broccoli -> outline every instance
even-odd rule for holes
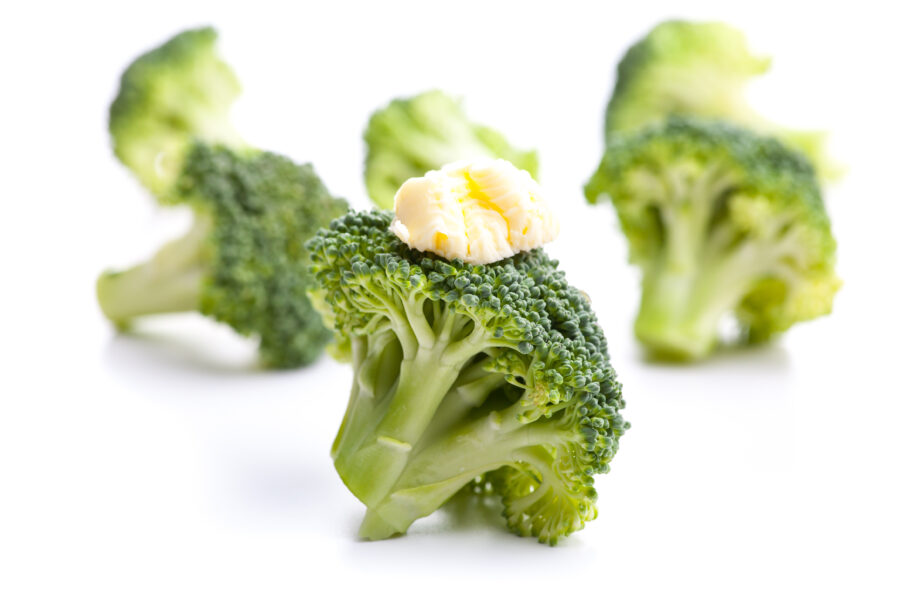
[[[614,140],[584,192],[591,203],[604,193],[610,196],[630,247],[630,258],[643,272],[642,299],[635,325],[636,336],[654,354],[662,358],[692,360],[711,353],[718,340],[718,329],[724,315],[733,313],[745,334],[747,342],[760,342],[788,329],[793,323],[828,314],[840,283],[834,272],[835,242],[812,167],[806,159],[777,140],[720,122],[672,117],[664,123]]]
[[[96,283],[99,302],[105,315],[124,329],[138,316],[195,310],[227,324],[239,333],[259,337],[261,361],[269,367],[282,368],[306,365],[318,356],[331,337],[305,293],[312,277],[308,272],[308,252],[303,244],[321,227],[347,210],[344,201],[331,196],[310,165],[297,165],[281,155],[253,150],[237,150],[197,143],[192,146],[172,194],[195,211],[195,224],[185,236],[166,245],[148,262],[120,272],[105,272]]]
[[[392,209],[395,192],[407,179],[424,175],[428,171],[433,170],[460,159],[489,158],[503,158],[536,177],[538,165],[537,153],[533,151],[521,151],[511,146],[502,134],[485,126],[472,123],[463,111],[461,102],[440,91],[434,90],[410,98],[394,100],[371,116],[364,137],[367,147],[365,166],[365,180],[369,196],[378,207]]]
[[[229,65],[220,59],[216,50],[217,33],[211,27],[181,32],[167,42],[135,59],[122,75],[118,94],[110,106],[109,125],[115,155],[130,169],[143,185],[161,200],[166,200],[168,192],[177,178],[184,157],[193,141],[197,139],[210,143],[220,143],[236,148],[242,145],[241,139],[233,129],[228,116],[231,105],[240,93],[240,85]]]
[[[232,69],[215,54],[216,32],[209,28],[187,31],[136,59],[123,74],[120,91],[110,108],[109,127],[116,153],[158,200],[166,204],[184,204],[194,209],[194,223],[188,234],[163,246],[148,262],[123,271],[103,273],[97,283],[98,302],[105,315],[124,330],[139,316],[196,310],[226,324],[241,334],[258,337],[263,364],[278,368],[304,365],[317,358],[331,337],[305,293],[309,281],[307,241],[315,231],[346,211],[346,202],[331,196],[310,165],[296,165],[286,157],[252,148],[240,141],[227,120],[227,110],[240,88]]]
[[[693,116],[725,120],[778,137],[795,149],[804,152],[824,179],[835,179],[841,170],[828,158],[825,147],[826,134],[819,132],[791,131],[767,121],[750,107],[743,96],[743,88],[750,79],[768,71],[770,58],[752,55],[742,32],[726,24],[717,22],[701,23],[682,21],[667,21],[656,26],[642,39],[629,48],[619,63],[616,84],[606,110],[605,132],[607,144],[616,136],[637,131],[647,125],[660,122],[670,115]]]
[[[491,264],[473,265],[410,249],[389,230],[392,212],[347,213],[309,241],[316,284],[310,292],[335,331],[337,348],[355,367],[350,402],[332,449],[335,466],[345,484],[368,508],[359,532],[362,538],[379,539],[405,532],[412,522],[433,512],[454,494],[471,492],[470,482],[488,483],[501,498],[510,530],[553,545],[597,516],[593,475],[607,472],[621,436],[628,427],[618,412],[625,406],[616,374],[609,362],[606,341],[585,296],[566,282],[564,275],[542,249],[531,250]]]

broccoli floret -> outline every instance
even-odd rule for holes
[[[252,150],[234,150],[197,143],[190,150],[172,196],[195,210],[195,224],[185,236],[164,246],[150,261],[121,272],[106,272],[97,283],[98,301],[107,318],[125,328],[137,317],[161,313],[198,311],[230,326],[238,333],[259,338],[261,361],[269,367],[284,368],[307,364],[317,357],[331,337],[305,293],[312,278],[308,271],[309,254],[303,243],[318,229],[347,210],[345,202],[331,196],[310,165],[298,165],[280,155]]]
[[[363,538],[380,539],[405,532],[412,522],[431,513],[467,485],[487,474],[492,487],[501,496],[509,529],[553,545],[597,516],[593,475],[606,472],[627,426],[618,412],[624,407],[620,386],[608,358],[606,341],[585,296],[567,283],[556,262],[538,248],[491,264],[477,266],[410,249],[388,230],[393,213],[378,211],[346,214],[309,241],[316,286],[310,290],[318,305],[327,307],[327,321],[333,325],[337,342],[355,368],[348,408],[332,449],[335,466],[345,484],[368,508],[359,533]]]
[[[229,65],[219,58],[216,48],[217,33],[209,27],[180,33],[167,42],[137,58],[121,76],[120,89],[110,108],[109,125],[115,155],[127,166],[146,188],[161,200],[166,200],[190,145],[195,139],[237,147],[241,145],[240,138],[231,125],[228,114],[232,104],[240,93],[240,84]]]
[[[819,132],[792,131],[769,122],[750,107],[743,95],[745,84],[754,77],[767,72],[771,59],[751,54],[744,34],[734,27],[718,22],[701,23],[675,20],[660,23],[627,51],[619,63],[616,84],[606,110],[605,134],[608,145],[616,135],[632,133],[650,124],[662,122],[670,115],[692,116],[725,120],[778,137],[794,148],[805,153],[820,174],[827,179],[837,178],[841,169],[828,158],[825,147],[826,134]]]
[[[643,270],[643,293],[635,330],[640,341],[659,357],[690,360],[709,354],[714,348],[723,316],[732,312],[745,331],[747,342],[765,341],[797,322],[828,314],[840,283],[834,272],[835,244],[814,172],[806,159],[774,139],[719,122],[673,117],[663,124],[614,140],[584,192],[592,203],[603,193],[610,195],[630,247],[630,259]]]
[[[471,122],[464,112],[460,101],[440,91],[434,90],[409,98],[394,100],[371,116],[364,137],[367,147],[365,166],[365,179],[368,192],[374,203],[381,208],[392,209],[395,192],[409,178],[422,176],[428,171],[440,168],[444,165],[462,159],[489,158],[503,158],[537,177],[538,160],[536,151],[522,151],[511,146],[502,134],[490,128]]]
[[[259,338],[262,363],[275,368],[305,365],[315,359],[332,337],[305,294],[309,282],[308,253],[304,245],[316,230],[347,210],[346,202],[331,196],[310,165],[297,165],[285,157],[254,149],[241,142],[228,121],[228,109],[239,92],[239,83],[230,68],[215,52],[216,31],[208,28],[184,32],[135,60],[122,76],[121,89],[110,109],[110,129],[116,154],[162,203],[190,205],[196,215],[193,227],[185,236],[166,245],[148,262],[123,271],[104,273],[97,282],[98,299],[104,314],[121,328],[127,328],[139,316],[195,310],[227,324],[239,333]]]

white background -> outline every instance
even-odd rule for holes
[[[0,598],[320,598],[355,593],[376,597],[468,597],[727,598],[898,598],[898,426],[900,422],[897,358],[898,109],[895,20],[877,4],[754,2],[730,9],[711,3],[370,3],[198,5],[157,0],[147,3],[8,3],[0,11],[0,190],[0,308]],[[133,337],[117,337],[101,317],[93,299],[93,279],[106,266],[126,266],[187,226],[186,215],[157,208],[110,153],[104,120],[122,68],[138,54],[182,28],[209,23],[220,28],[223,53],[245,83],[234,121],[250,142],[314,164],[331,190],[364,209],[361,133],[370,111],[394,97],[437,87],[465,96],[471,115],[504,131],[515,143],[540,149],[542,180],[564,225],[560,240],[551,246],[574,284],[590,292],[629,402],[625,415],[632,424],[609,474],[598,479],[600,518],[555,549],[507,534],[495,513],[459,505],[415,524],[404,538],[368,544],[354,539],[363,508],[340,483],[327,454],[349,390],[349,370],[325,357],[307,370],[274,374],[255,370],[253,344],[196,316],[148,321]],[[830,317],[796,327],[774,347],[726,353],[693,368],[646,365],[629,331],[638,284],[609,206],[587,207],[579,189],[599,160],[601,119],[617,59],[628,44],[659,20],[674,16],[726,19],[746,30],[755,48],[775,56],[773,72],[750,92],[762,112],[787,124],[830,129],[833,151],[849,168],[846,178],[827,192],[845,283]]]

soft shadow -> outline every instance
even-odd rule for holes
[[[446,518],[446,529],[460,531],[489,528],[504,532],[508,532],[502,513],[503,508],[499,498],[495,495],[473,494],[465,489],[455,495],[440,508]]]
[[[716,370],[722,368],[740,371],[753,371],[766,370],[770,373],[785,372],[789,371],[791,359],[790,354],[780,343],[750,345],[735,343],[721,346],[710,356],[695,362],[662,360],[640,349],[642,361],[646,366],[657,369],[673,371],[686,370],[693,370],[699,368]]]
[[[265,514],[274,512],[308,514],[310,510],[321,511],[323,502],[326,502],[329,496],[326,492],[336,491],[335,478],[322,469],[312,468],[298,460],[293,462],[257,462],[237,466],[231,465],[233,483],[232,498],[238,501],[246,509],[259,514]]]
[[[117,373],[146,376],[148,371],[159,372],[197,373],[217,376],[244,375],[263,372],[258,360],[254,341],[240,339],[223,341],[221,332],[197,335],[193,332],[166,331],[138,329],[117,333],[110,338],[103,352],[104,361]]]

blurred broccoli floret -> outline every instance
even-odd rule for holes
[[[471,122],[464,112],[460,101],[440,91],[434,90],[410,98],[394,100],[371,116],[364,138],[367,145],[365,168],[365,179],[368,192],[374,203],[382,208],[391,209],[395,193],[407,179],[424,175],[428,171],[438,169],[446,164],[462,159],[489,158],[503,158],[537,177],[538,157],[535,151],[522,151],[511,146],[502,134],[490,128]]]
[[[106,317],[125,328],[136,317],[160,313],[198,311],[226,324],[242,334],[259,338],[262,362],[271,367],[292,367],[309,363],[318,356],[331,337],[305,293],[311,277],[308,273],[308,252],[303,245],[318,229],[347,210],[344,201],[332,197],[309,165],[297,165],[285,157],[266,152],[233,150],[198,143],[191,148],[173,195],[191,206],[195,213],[195,224],[185,236],[164,246],[150,261],[121,272],[106,272],[97,283],[98,299]]]
[[[718,22],[701,23],[675,20],[661,23],[628,50],[619,63],[615,88],[607,106],[605,129],[607,145],[617,136],[634,132],[648,125],[661,122],[671,115],[692,116],[724,120],[778,137],[792,147],[805,153],[821,176],[826,179],[836,179],[841,169],[826,155],[826,133],[793,131],[774,124],[757,114],[748,104],[743,94],[745,85],[752,78],[766,72],[770,64],[770,58],[754,55],[750,52],[744,34],[734,27]]]
[[[487,265],[473,265],[410,249],[389,230],[392,212],[349,213],[318,233],[309,243],[316,284],[310,291],[334,328],[337,343],[355,370],[348,408],[332,449],[335,466],[345,484],[369,508],[359,533],[363,538],[380,539],[405,532],[412,522],[433,512],[472,481],[487,482],[501,498],[509,528],[553,545],[597,516],[593,475],[607,472],[621,436],[628,427],[618,412],[625,406],[616,374],[609,362],[605,338],[583,293],[568,284],[557,263],[538,248]]]
[[[298,165],[283,156],[251,148],[238,141],[227,120],[227,109],[240,88],[231,70],[214,52],[215,32],[207,28],[183,33],[137,59],[124,73],[120,93],[110,108],[110,128],[117,154],[157,198],[165,203],[190,205],[194,212],[194,225],[184,237],[164,245],[150,261],[123,271],[104,273],[97,282],[98,299],[104,314],[121,328],[127,328],[139,316],[195,310],[227,324],[241,334],[259,338],[261,359],[269,367],[291,367],[309,363],[321,353],[331,336],[305,294],[309,282],[308,255],[304,245],[314,232],[347,210],[346,202],[331,196],[310,165]]]
[[[748,342],[763,341],[801,321],[828,314],[840,283],[834,272],[835,244],[814,172],[806,159],[774,139],[720,122],[673,117],[666,122],[614,140],[584,192],[592,203],[603,193],[610,195],[630,247],[631,260],[643,270],[643,295],[635,327],[636,335],[651,352],[661,357],[688,360],[702,357],[714,349],[722,316],[732,312],[744,328]]]
[[[181,32],[162,45],[138,57],[122,75],[118,94],[110,107],[109,126],[115,155],[127,166],[146,188],[161,200],[165,200],[178,175],[181,165],[191,143],[195,140],[238,147],[242,144],[229,119],[229,109],[240,93],[240,84],[229,65],[219,58],[216,47],[217,33],[211,27]]]

